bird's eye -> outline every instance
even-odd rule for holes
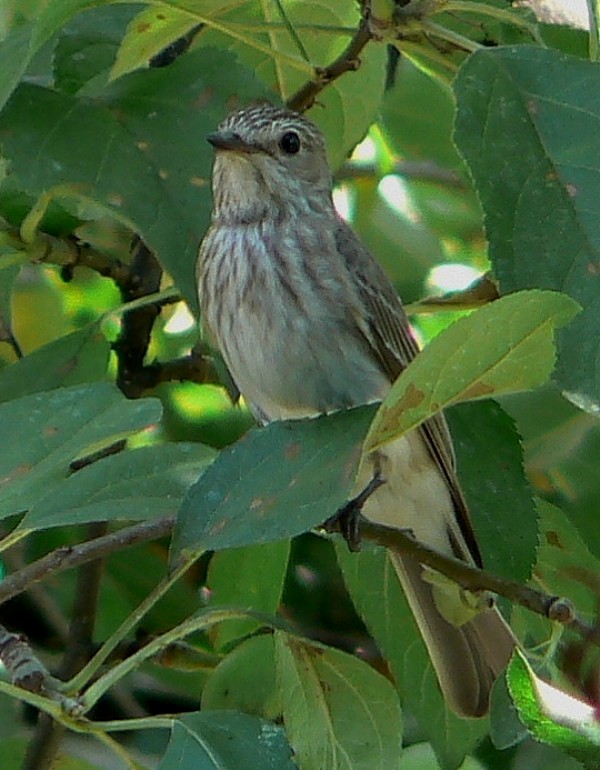
[[[301,144],[299,135],[294,131],[288,131],[282,135],[279,144],[280,148],[287,154],[296,154],[300,149]]]

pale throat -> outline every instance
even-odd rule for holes
[[[273,168],[264,169],[267,158],[260,159],[239,153],[230,152],[216,158],[213,174],[213,195],[214,199],[213,222],[224,224],[249,224],[270,219],[277,221],[293,216],[305,217],[316,211],[322,212],[329,209],[333,210],[330,193],[325,194],[314,185],[307,191],[300,181],[273,162]]]

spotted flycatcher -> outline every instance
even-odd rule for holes
[[[400,300],[383,271],[351,229],[336,213],[332,200],[332,180],[323,135],[310,120],[285,109],[263,104],[232,112],[208,138],[216,150],[212,180],[214,200],[211,225],[201,245],[197,274],[203,323],[216,340],[235,383],[259,422],[308,417],[383,399],[398,376],[418,352]],[[367,458],[358,475],[356,490],[361,490],[377,468],[385,482],[367,499],[362,514],[375,522],[413,532],[415,538],[440,552],[481,566],[480,554],[456,472],[453,448],[445,419],[440,414]],[[514,640],[497,610],[491,606],[458,626],[449,618],[457,613],[443,604],[462,602],[459,589],[448,598],[429,571],[407,555],[389,554],[428,650],[442,690],[450,706],[462,716],[482,716],[488,711],[490,688],[510,657]]]

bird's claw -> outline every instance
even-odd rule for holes
[[[362,508],[371,495],[386,482],[378,471],[362,491],[338,510],[335,514],[324,522],[323,529],[329,533],[340,532],[345,539],[350,551],[355,552],[360,551],[361,539],[360,529],[362,514]]]

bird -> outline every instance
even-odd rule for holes
[[[307,116],[270,103],[257,103],[232,111],[207,138],[215,150],[212,177],[213,204],[210,224],[199,249],[196,275],[203,328],[218,347],[235,384],[259,423],[310,417],[383,400],[397,378],[419,351],[400,298],[380,265],[335,209],[332,197],[333,180],[323,133]],[[482,567],[482,558],[458,476],[452,440],[444,415],[439,414],[364,458],[354,484],[357,495],[377,473],[384,482],[365,500],[362,513],[370,521],[410,532],[418,541],[442,553]],[[459,614],[464,598],[458,586],[448,595],[431,571],[409,556],[391,551],[389,556],[425,644],[447,705],[461,717],[482,717],[488,712],[491,686],[508,663],[516,642],[496,606],[488,605],[458,625],[453,616]]]

